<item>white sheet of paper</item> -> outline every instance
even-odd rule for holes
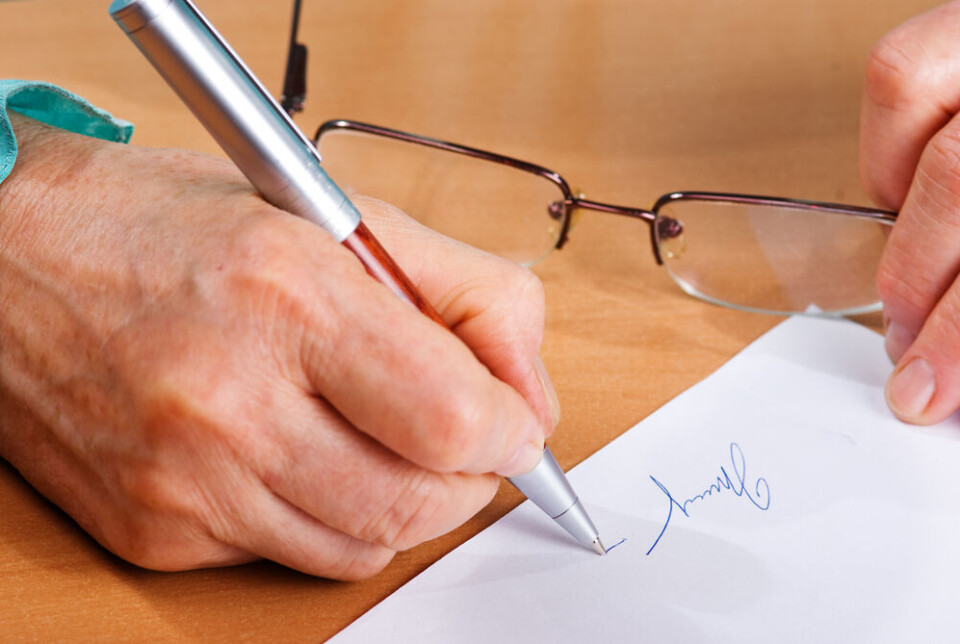
[[[960,641],[960,425],[955,417],[934,428],[911,427],[893,420],[884,403],[883,386],[890,369],[879,335],[847,321],[793,318],[776,327],[704,381],[685,392],[573,470],[568,477],[599,528],[609,552],[603,558],[577,545],[528,501],[432,566],[341,633],[335,642],[671,642],[905,642]]]

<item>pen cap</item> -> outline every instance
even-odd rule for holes
[[[114,0],[109,8],[111,15],[267,201],[278,207],[321,225],[339,242],[351,234],[360,220],[360,214],[322,169],[318,152],[252,73],[189,0]]]

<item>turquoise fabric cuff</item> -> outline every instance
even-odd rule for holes
[[[17,156],[18,148],[7,110],[12,110],[31,118],[61,129],[106,140],[124,143],[128,142],[133,132],[133,125],[95,107],[79,96],[46,82],[15,80],[0,80],[0,183],[10,174]]]

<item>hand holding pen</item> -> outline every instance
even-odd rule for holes
[[[354,257],[320,228],[263,203],[232,164],[200,155],[112,144],[48,128],[12,114],[21,153],[13,172],[0,188],[0,247],[18,261],[4,264],[0,340],[5,356],[0,382],[0,437],[3,456],[33,485],[118,556],[145,567],[166,570],[228,565],[265,557],[312,574],[351,579],[373,575],[394,553],[458,526],[487,502],[499,483],[493,474],[440,474],[413,462],[416,451],[427,447],[441,466],[508,473],[507,462],[532,437],[537,444],[553,424],[535,365],[543,324],[539,286],[525,270],[434,237],[380,203],[365,214],[428,299],[437,303],[459,340],[369,279]],[[396,452],[383,448],[375,437],[386,430],[409,438]]]
[[[320,226],[354,253],[369,273],[401,300],[411,304],[436,322],[443,321],[360,220],[359,211],[321,169],[319,154],[242,61],[189,0],[114,0],[110,10],[112,16],[268,202]],[[512,482],[575,539],[600,554],[605,554],[598,532],[550,451],[543,448],[527,434],[528,440],[502,469],[515,472]],[[409,436],[388,436],[379,440],[394,451],[403,446]]]
[[[179,150],[157,150],[106,142],[54,129],[12,113],[20,150],[13,172],[0,186],[0,452],[28,481],[118,556],[148,568],[171,570],[228,565],[265,557],[315,575],[349,579],[371,576],[396,552],[446,532],[466,521],[489,501],[500,482],[491,472],[512,473],[509,462],[525,443],[534,453],[553,424],[535,365],[543,325],[542,294],[536,278],[512,265],[439,238],[382,203],[356,201],[368,223],[457,335],[428,319],[368,276],[354,255],[318,227],[265,203],[231,162]],[[81,560],[100,556],[54,512],[50,516]],[[383,447],[389,436],[398,438],[396,451]]]
[[[351,580],[376,574],[399,551],[454,529],[487,504],[501,481],[492,471],[511,473],[509,462],[524,443],[539,445],[552,420],[534,368],[543,316],[540,287],[524,270],[435,236],[386,204],[357,200],[365,218],[458,333],[457,337],[397,298],[367,275],[354,256],[317,227],[266,204],[230,162],[194,153],[112,144],[56,130],[14,116],[22,151],[13,175],[1,186],[3,252],[17,249],[20,271],[3,270],[0,333],[4,368],[0,378],[0,445],[3,455],[26,479],[116,555],[144,567],[167,570],[230,565],[265,557],[310,574]],[[98,556],[65,524],[64,535],[81,559]],[[69,175],[84,190],[61,192],[45,188],[52,179]],[[30,195],[44,189],[43,209]],[[381,444],[397,438],[395,451]]]

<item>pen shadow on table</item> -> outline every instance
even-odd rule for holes
[[[473,565],[457,565],[457,576],[439,575],[416,587],[416,593],[440,592],[486,584],[517,583],[520,578],[544,575],[590,579],[591,585],[619,591],[631,588],[635,600],[713,613],[735,611],[755,603],[773,587],[773,578],[760,559],[747,549],[731,541],[671,522],[658,542],[657,536],[664,527],[663,523],[591,505],[590,512],[596,523],[604,526],[607,554],[602,557],[578,544],[551,522],[544,521],[536,511],[518,512],[497,525],[496,544],[523,544],[516,547],[491,548],[492,538],[485,542],[482,551],[468,544],[454,557],[475,560]],[[721,586],[723,593],[713,592]]]
[[[664,524],[594,506],[589,509],[596,523],[604,525],[609,551],[603,558],[571,541],[567,535],[532,512],[513,514],[498,525],[496,538],[468,545],[405,589],[404,601],[412,608],[420,606],[426,611],[451,609],[447,601],[459,611],[509,615],[516,612],[515,601],[519,593],[536,595],[537,605],[553,607],[551,618],[573,633],[582,628],[583,614],[598,636],[607,628],[642,638],[643,633],[670,633],[676,642],[712,642],[710,633],[702,631],[693,615],[738,615],[762,603],[763,599],[776,589],[773,574],[759,557],[737,543],[671,523],[654,550],[647,553]],[[500,624],[489,624],[479,614],[469,618],[491,631],[479,635],[496,639]],[[469,601],[483,596],[484,602]]]

